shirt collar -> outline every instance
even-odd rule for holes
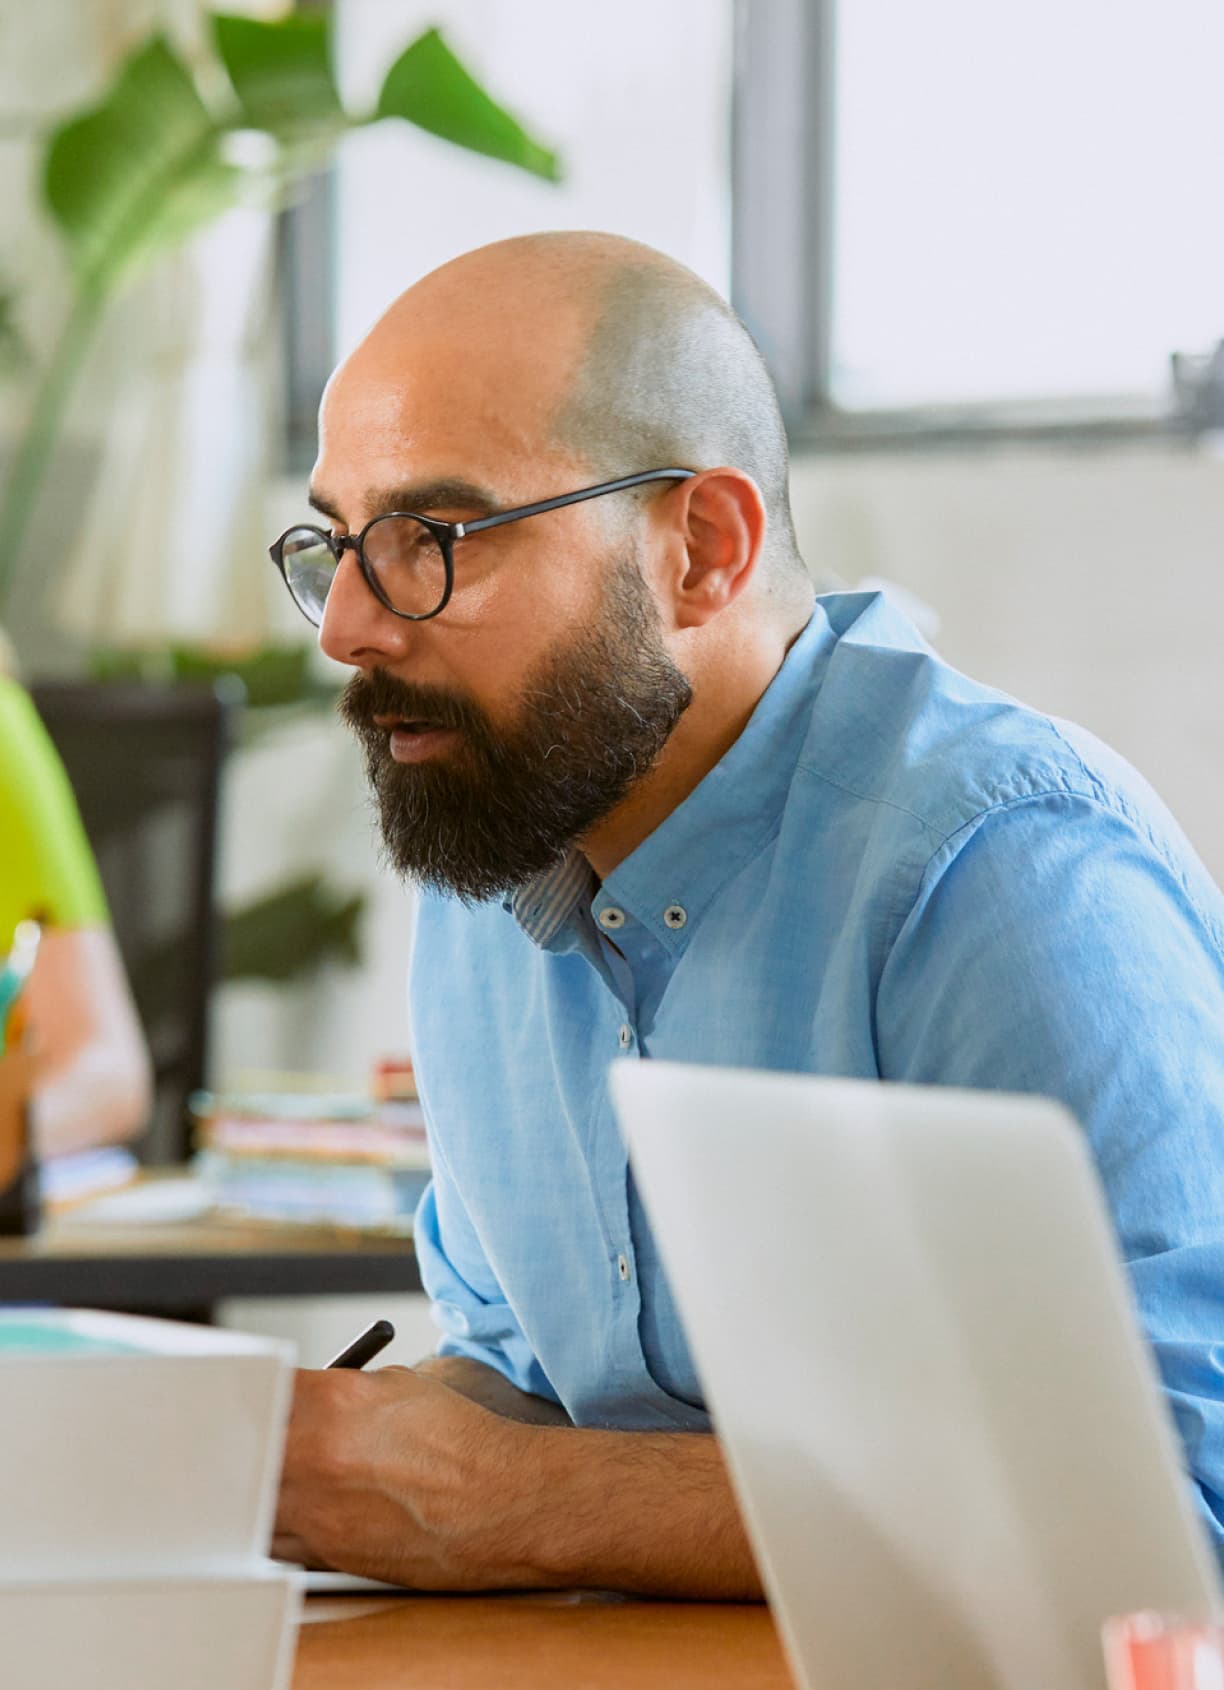
[[[571,849],[557,865],[530,880],[517,889],[505,907],[511,910],[526,936],[541,948],[547,947],[567,921],[581,900],[590,896],[594,875],[585,857],[577,849]]]
[[[836,638],[818,601],[809,622],[794,641],[740,736],[685,800],[619,865],[596,892],[593,872],[580,852],[573,848],[559,864],[519,888],[508,903],[525,935],[543,949],[563,948],[558,942],[579,904],[594,895],[591,910],[597,922],[610,909],[639,922],[672,953],[682,952],[706,908],[730,876],[760,849],[776,831],[810,723],[811,708]]]

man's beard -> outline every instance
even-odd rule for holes
[[[463,696],[398,680],[382,669],[353,676],[339,704],[340,714],[362,743],[387,859],[397,873],[473,904],[505,895],[557,864],[572,845],[617,805],[654,764],[692,697],[690,684],[665,651],[656,606],[635,562],[628,559],[611,569],[596,621],[568,646],[549,655],[527,678],[514,726],[498,730],[481,707]],[[459,747],[419,764],[399,764],[391,757],[389,732],[374,722],[375,717],[430,723],[459,731]]]

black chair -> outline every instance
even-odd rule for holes
[[[141,1155],[151,1162],[181,1162],[189,1151],[187,1097],[206,1081],[210,998],[218,973],[219,941],[215,886],[220,779],[234,715],[243,695],[241,685],[159,687],[140,684],[43,682],[31,687],[33,698],[66,767],[101,874],[117,938],[152,1055],[155,1078],[154,1111]]]

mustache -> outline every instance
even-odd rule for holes
[[[363,736],[380,733],[374,717],[393,717],[403,721],[424,720],[481,737],[487,732],[483,712],[470,701],[441,689],[399,680],[384,670],[375,669],[367,673],[357,672],[348,682],[337,704],[338,713],[347,726]]]

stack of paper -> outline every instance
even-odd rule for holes
[[[216,1329],[78,1311],[0,1310],[0,1622],[4,1683],[55,1690],[282,1690],[288,1681],[299,1590],[293,1573],[266,1560],[290,1389],[291,1347]]]
[[[199,1094],[193,1101],[198,1149],[196,1168],[218,1209],[260,1219],[406,1233],[431,1171],[420,1102],[404,1098],[378,1103],[368,1097],[261,1093],[218,1096]]]

